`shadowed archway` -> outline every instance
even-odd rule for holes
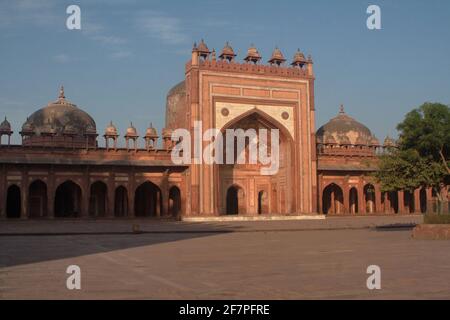
[[[427,199],[427,191],[424,187],[420,189],[420,212],[423,213],[427,213],[427,206],[428,208]]]
[[[127,190],[124,186],[120,186],[116,188],[115,192],[114,209],[114,213],[115,217],[126,217],[128,214],[128,195]]]
[[[324,214],[340,214],[344,212],[343,203],[343,193],[341,188],[337,184],[333,183],[326,187],[323,191],[322,206],[322,210]]]
[[[226,214],[229,215],[234,215],[245,214],[245,210],[244,193],[242,188],[236,185],[232,185],[227,189],[226,202]]]
[[[136,190],[135,195],[135,213],[136,217],[156,217],[161,215],[162,211],[162,196],[160,188],[155,184],[149,181],[142,183]]]
[[[391,191],[387,193],[387,207],[386,211],[389,213],[398,213],[399,206],[398,205],[398,193],[395,191]]]
[[[414,213],[415,211],[415,200],[414,193],[410,191],[405,190],[404,193],[404,207],[405,213]]]
[[[268,196],[266,191],[262,190],[263,191],[259,191],[258,196],[258,214],[267,214],[269,213]]]
[[[80,187],[77,184],[70,180],[68,180],[57,187],[55,194],[55,217],[65,218],[74,217],[80,217],[81,215],[82,192]]]
[[[21,212],[21,192],[20,188],[16,185],[12,185],[8,188],[7,192],[7,196],[6,211],[7,218],[20,218]]]
[[[375,187],[371,184],[367,184],[364,188],[364,197],[365,203],[366,213],[370,214],[375,213],[378,208],[376,208],[376,200]]]
[[[29,188],[28,201],[28,214],[30,218],[41,218],[47,216],[47,185],[41,180],[37,180],[30,184]]]
[[[92,217],[103,217],[106,215],[107,205],[107,186],[104,182],[98,181],[91,185],[90,191],[89,208],[89,215]]]
[[[169,191],[169,207],[168,205],[169,210],[169,214],[173,217],[177,217],[180,215],[181,211],[181,193],[180,189],[176,186],[172,186]]]
[[[350,189],[349,196],[350,213],[352,214],[356,214],[359,212],[358,193],[357,189],[354,187]]]

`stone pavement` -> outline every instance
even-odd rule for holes
[[[100,234],[125,234],[132,233],[134,225],[138,225],[141,232],[146,233],[215,233],[238,232],[279,231],[285,231],[347,229],[357,229],[375,227],[413,226],[422,222],[422,215],[400,215],[398,216],[371,216],[349,217],[328,217],[322,220],[267,221],[233,221],[211,222],[194,222],[164,221],[147,219],[137,220],[55,220],[51,221],[47,220],[6,220],[0,221],[0,236],[13,235],[35,235]]]
[[[131,221],[124,220],[80,221],[0,221],[0,299],[242,299],[403,299],[407,298],[450,299],[450,241],[420,241],[411,239],[411,230],[404,227],[421,222],[421,216],[407,216],[379,217],[339,217],[318,221],[289,221],[193,223],[149,220]],[[82,291],[69,291],[66,287],[66,270],[69,265],[79,265],[82,273]],[[382,291],[369,291],[366,286],[368,265],[379,265],[382,272]],[[134,234],[130,233],[132,224],[138,224],[144,233]]]
[[[345,230],[283,231],[215,233],[167,233],[42,236],[0,236],[0,299],[247,299],[419,299],[450,299],[450,241],[420,241],[411,239],[411,230],[401,229],[349,229]],[[81,269],[81,291],[69,291],[66,287],[66,268],[70,265],[78,265]],[[366,286],[368,265],[380,265],[382,291],[369,291]]]

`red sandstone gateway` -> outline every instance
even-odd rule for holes
[[[13,133],[11,126],[6,119],[0,124],[0,136],[8,135],[8,144],[0,146],[0,218],[101,217],[193,217],[218,216],[227,214],[249,216],[267,215],[361,214],[382,212],[397,213],[419,212],[425,208],[426,200],[431,198],[431,190],[424,189],[413,192],[381,193],[379,186],[371,181],[370,175],[376,168],[376,155],[384,149],[395,147],[395,142],[388,137],[382,146],[368,128],[347,115],[342,107],[338,115],[315,132],[314,84],[313,61],[298,50],[289,68],[283,64],[287,61],[279,48],[275,49],[267,65],[261,63],[262,57],[254,46],[249,48],[243,63],[237,62],[233,48],[227,43],[218,57],[202,42],[194,46],[191,60],[186,64],[185,80],[171,89],[167,97],[166,126],[162,131],[162,144],[158,145],[158,132],[151,124],[143,137],[146,147],[140,148],[139,131],[131,124],[125,134],[125,148],[118,147],[119,132],[112,122],[104,131],[105,147],[98,147],[96,122],[87,113],[68,101],[62,87],[58,100],[35,112],[25,121],[20,132],[22,139],[22,145],[10,145],[10,138]],[[211,165],[206,164],[176,165],[171,161],[171,151],[175,143],[171,138],[174,129],[184,128],[191,131],[196,120],[203,122],[203,130],[216,128],[222,131],[229,129],[279,129],[280,167],[275,175],[262,175],[259,164]]]

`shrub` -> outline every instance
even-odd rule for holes
[[[427,224],[450,224],[450,214],[444,215],[429,214],[424,216],[424,223]]]

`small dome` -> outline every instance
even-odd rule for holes
[[[383,145],[385,147],[396,147],[397,144],[396,143],[394,139],[393,139],[388,135],[385,139]]]
[[[233,60],[236,55],[234,52],[233,48],[230,46],[229,42],[226,42],[226,44],[224,48],[223,48],[221,53],[219,57],[219,58],[224,59],[226,59],[230,61]]]
[[[293,61],[291,64],[293,66],[298,66],[302,67],[307,61],[303,53],[302,53],[299,48],[294,56]]]
[[[28,121],[30,120],[27,117],[27,120],[22,126],[21,134],[30,135],[30,134],[34,134],[34,127],[32,123]]]
[[[372,138],[369,143],[370,146],[380,146],[380,143],[378,139],[374,136],[372,136]]]
[[[194,50],[198,52],[200,56],[205,58],[211,53],[209,49],[203,39],[202,39],[199,45],[197,47],[195,44],[195,48]]]
[[[323,141],[324,137],[332,136],[338,144],[350,144],[355,145],[364,143],[366,146],[374,137],[369,129],[365,126],[346,114],[344,110],[342,105],[339,114],[317,130],[316,136]]]
[[[280,65],[284,62],[286,61],[286,60],[283,55],[280,49],[276,47],[272,54],[271,58],[268,62],[272,64],[275,64]]]
[[[112,121],[110,121],[110,124],[106,127],[105,132],[105,136],[118,136],[118,132],[116,127],[114,125]]]
[[[168,128],[164,128],[162,131],[162,136],[165,138],[170,138],[172,135],[172,129]]]
[[[153,127],[151,123],[150,125],[147,129],[146,132],[145,137],[150,138],[157,138],[158,136],[158,134],[156,128]]]
[[[4,133],[8,134],[12,133],[11,126],[5,115],[5,117],[4,121],[0,124],[0,133]]]
[[[255,46],[254,47],[253,43],[249,49],[248,48],[247,55],[244,60],[248,62],[253,62],[256,64],[262,57],[259,53]]]
[[[125,137],[136,137],[138,136],[136,128],[133,126],[132,122],[131,122],[129,127],[127,128],[126,132]]]

